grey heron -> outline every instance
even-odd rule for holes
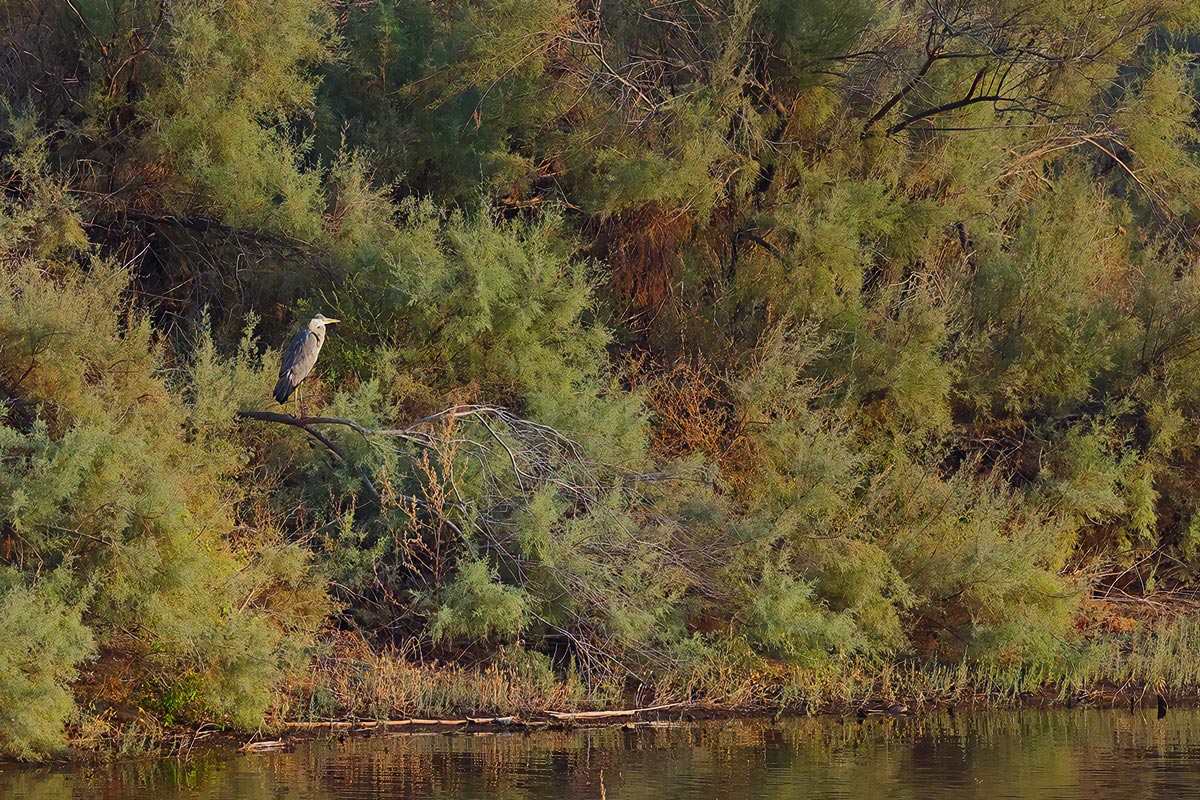
[[[325,339],[327,325],[341,321],[318,313],[303,327],[292,336],[282,355],[279,377],[273,393],[274,399],[281,404],[285,403],[303,380],[309,375],[316,361]],[[304,414],[301,400],[301,414]]]

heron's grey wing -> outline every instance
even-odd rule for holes
[[[290,374],[294,367],[307,339],[312,334],[305,328],[296,332],[290,339],[281,356],[281,364],[278,377],[282,378]]]
[[[305,327],[297,332],[290,341],[282,356],[278,382],[274,394],[279,403],[285,402],[292,392],[311,371],[315,363],[322,344],[321,338]]]
[[[306,329],[294,338],[285,357],[285,364],[291,375],[293,382],[298,384],[308,376],[314,366],[324,339],[313,332]]]

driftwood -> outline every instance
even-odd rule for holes
[[[642,708],[607,711],[573,712],[546,712],[548,716],[556,720],[563,721],[592,720],[627,717],[643,713],[668,709],[686,705],[682,702]]]
[[[291,729],[323,729],[340,730],[353,729],[369,730],[377,728],[386,728],[416,726],[450,726],[465,725],[475,720],[463,719],[414,719],[359,721],[320,721],[304,722],[298,721],[285,723],[285,727]],[[493,720],[479,720],[483,722],[490,722]]]
[[[521,724],[515,716],[502,716],[504,717],[478,718],[469,717],[468,720],[473,724],[485,724],[505,726]]]
[[[240,750],[247,752],[265,752],[285,749],[290,744],[285,740],[273,740],[252,742],[246,743]]]
[[[283,723],[284,728],[294,730],[368,730],[410,727],[453,727],[471,724],[476,725],[514,726],[529,724],[514,716],[470,717],[452,719],[433,719],[413,718],[386,720],[361,720],[295,721]],[[604,711],[570,712],[544,711],[542,715],[558,722],[601,720],[630,717],[643,713],[658,711],[685,706],[685,701],[650,707]]]

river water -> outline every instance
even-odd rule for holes
[[[371,798],[494,798],[506,800],[640,799],[913,798],[1085,798],[1089,800],[1200,797],[1200,711],[1173,710],[1161,721],[1153,711],[1046,711],[938,714],[909,718],[750,720],[526,733],[383,735],[297,742],[293,751],[255,754],[210,750],[189,758],[96,765],[0,765],[0,797],[4,800],[175,800],[357,800]]]

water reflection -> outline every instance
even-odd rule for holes
[[[294,752],[261,754],[209,753],[188,761],[139,762],[82,768],[0,766],[0,798],[30,800],[133,800],[141,798],[215,800],[356,800],[364,798],[500,798],[514,800],[593,798],[663,800],[670,798],[932,798],[1161,798],[1200,794],[1200,711],[1174,711],[1160,722],[1152,711],[1137,714],[1075,710],[852,720],[732,721],[672,727],[474,735],[403,735],[304,742]]]

